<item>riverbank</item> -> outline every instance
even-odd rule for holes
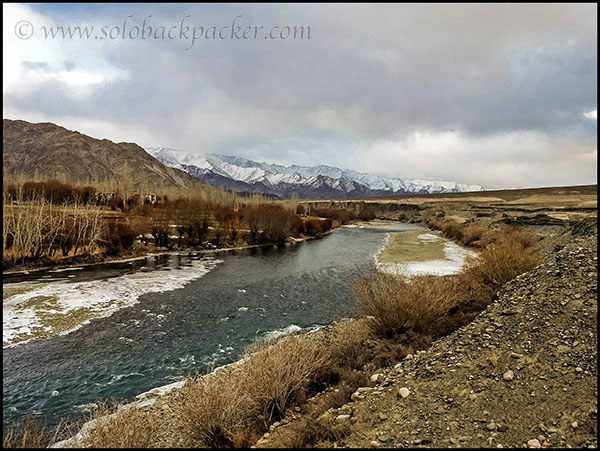
[[[389,338],[373,335],[369,325],[371,321],[368,317],[336,323],[314,334],[315,339],[330,357],[325,368],[319,370],[320,376],[312,375],[305,382],[312,381],[313,386],[301,384],[305,396],[314,396],[314,391],[318,386],[316,398],[306,402],[290,402],[274,419],[281,418],[270,427],[276,431],[280,426],[291,423],[304,425],[301,429],[307,429],[304,422],[311,421],[319,426],[311,425],[307,430],[318,428],[313,437],[296,434],[294,446],[303,446],[316,444],[324,437],[336,436],[337,426],[346,426],[334,424],[330,429],[320,418],[326,411],[338,408],[347,403],[349,398],[362,399],[370,387],[379,380],[380,369],[394,365],[407,355],[427,348],[435,337],[427,332],[415,335],[394,336]],[[189,426],[182,411],[192,395],[189,389],[182,388],[175,390],[159,399],[145,410],[158,424],[159,431],[154,430],[151,435],[160,440],[152,442],[153,446],[198,446],[193,434],[188,436]],[[453,328],[469,322],[479,312],[460,309],[452,315]],[[253,427],[242,438],[234,439],[227,434],[223,439],[234,440],[234,446],[246,446],[255,442]],[[221,385],[236,386],[234,382],[226,379],[219,381]],[[351,417],[346,413],[339,413],[345,420]],[[203,407],[197,406],[197,410],[204,411]],[[269,438],[271,431],[262,438]],[[217,410],[212,415],[220,415]],[[293,423],[297,419],[302,423]]]
[[[182,255],[190,253],[210,253],[231,251],[277,245],[279,243],[263,243],[261,244],[248,244],[229,246],[206,248],[191,247],[184,249],[177,248],[173,250],[167,250],[164,248],[156,248],[147,246],[139,249],[132,256],[97,254],[78,257],[70,257],[58,260],[53,260],[52,264],[45,263],[45,266],[25,266],[3,271],[3,275],[27,274],[44,271],[53,270],[62,270],[74,267],[83,267],[95,265],[118,263],[125,263],[151,257],[172,254],[178,254]],[[290,237],[286,242],[292,243],[321,238],[330,234],[334,229],[322,233],[314,236],[306,236],[298,238]]]
[[[345,430],[332,440],[320,439],[313,444],[318,447],[428,447],[437,448],[460,447],[554,447],[595,448],[597,444],[597,229],[595,224],[574,227],[564,233],[546,235],[539,250],[544,257],[542,264],[505,285],[494,302],[471,323],[438,340],[428,349],[400,360],[396,365],[372,372],[378,375],[375,383],[343,406],[321,413],[322,428],[333,430],[343,423]],[[300,429],[315,422],[308,412],[277,426],[256,443],[256,447],[290,447],[297,442]]]

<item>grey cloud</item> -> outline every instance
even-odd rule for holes
[[[550,5],[464,5],[418,4],[384,5],[198,5],[110,7],[107,14],[116,20],[133,13],[139,22],[146,14],[153,14],[153,24],[165,20],[175,24],[188,13],[193,24],[227,25],[239,14],[243,25],[309,25],[313,34],[310,41],[198,41],[187,51],[188,43],[177,41],[149,41],[111,42],[99,48],[90,44],[88,50],[129,75],[97,85],[88,97],[70,95],[70,87],[50,79],[28,93],[5,94],[5,105],[22,112],[33,111],[53,118],[81,116],[141,127],[144,135],[167,135],[169,142],[142,143],[235,154],[286,163],[351,165],[363,160],[350,157],[385,139],[403,141],[416,131],[439,131],[453,129],[474,140],[468,143],[469,159],[489,166],[503,158],[518,163],[522,155],[498,154],[498,149],[478,151],[473,142],[491,144],[485,137],[506,135],[518,131],[531,131],[566,142],[563,148],[595,148],[597,123],[583,117],[583,113],[597,108],[597,5],[554,4]],[[548,158],[548,179],[561,168],[551,164],[561,146],[541,146],[541,159]],[[389,164],[372,164],[370,169],[381,174],[389,169]],[[430,170],[440,178],[455,179],[455,173]],[[76,58],[70,58],[64,69],[83,66]],[[40,63],[24,61],[23,66],[42,71]],[[568,175],[576,182],[576,171],[571,168]],[[76,13],[85,16],[85,9],[79,8]],[[467,182],[486,184],[484,180]]]

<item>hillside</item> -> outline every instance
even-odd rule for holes
[[[134,189],[150,188],[157,190],[168,188],[202,188],[208,185],[180,170],[165,166],[134,143],[115,143],[106,139],[96,139],[51,123],[30,123],[25,121],[3,119],[3,162],[5,174],[18,174],[28,178],[46,179],[56,177],[72,182],[96,184],[110,182],[121,186],[126,185]]]
[[[343,423],[347,429],[334,447],[485,447],[597,447],[597,290],[596,221],[591,219],[561,234],[547,237],[544,264],[508,283],[502,290],[497,301],[490,305],[476,320],[437,342],[429,349],[406,358],[393,367],[379,370],[376,385],[362,389],[363,395],[337,409],[330,409],[319,418],[332,428]],[[306,427],[305,421],[319,404],[318,399],[311,399],[301,413],[291,412],[290,418],[272,429],[256,444],[256,448],[287,447],[297,440],[299,427]],[[321,442],[315,446],[332,446],[331,442]]]

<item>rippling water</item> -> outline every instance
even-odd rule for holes
[[[349,227],[337,230],[324,238],[299,243],[210,254],[170,255],[157,256],[125,263],[99,265],[62,271],[48,271],[4,277],[4,288],[43,285],[67,303],[72,299],[67,293],[84,290],[84,296],[93,302],[111,293],[116,296],[126,296],[135,301],[105,317],[95,319],[68,334],[31,341],[3,349],[3,424],[29,412],[40,414],[51,424],[56,424],[60,418],[80,415],[83,406],[110,395],[125,401],[151,388],[173,382],[196,368],[202,371],[234,361],[241,350],[256,339],[292,326],[307,328],[328,324],[337,317],[351,313],[357,302],[351,290],[352,281],[375,271],[373,255],[381,248],[387,232],[414,229],[419,227],[398,223],[369,227]],[[143,283],[132,283],[138,276]]]

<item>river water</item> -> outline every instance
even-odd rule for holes
[[[419,229],[415,225],[396,223],[380,223],[374,226],[341,228],[323,238],[297,243],[216,253],[176,254],[149,257],[131,262],[96,265],[60,271],[45,271],[4,276],[4,290],[26,291],[4,300],[4,334],[11,336],[15,330],[22,332],[25,325],[18,323],[31,312],[13,308],[20,296],[45,295],[53,298],[61,308],[84,303],[98,304],[100,310],[109,299],[126,300],[106,310],[104,316],[87,321],[83,326],[64,334],[28,341],[3,348],[3,425],[27,413],[40,414],[51,426],[63,418],[78,417],[89,403],[111,396],[124,401],[152,388],[171,383],[196,370],[204,371],[234,361],[241,350],[258,338],[299,328],[308,329],[328,324],[335,319],[352,313],[358,304],[350,285],[359,277],[367,277],[376,270],[373,256],[382,248],[388,232]]]

